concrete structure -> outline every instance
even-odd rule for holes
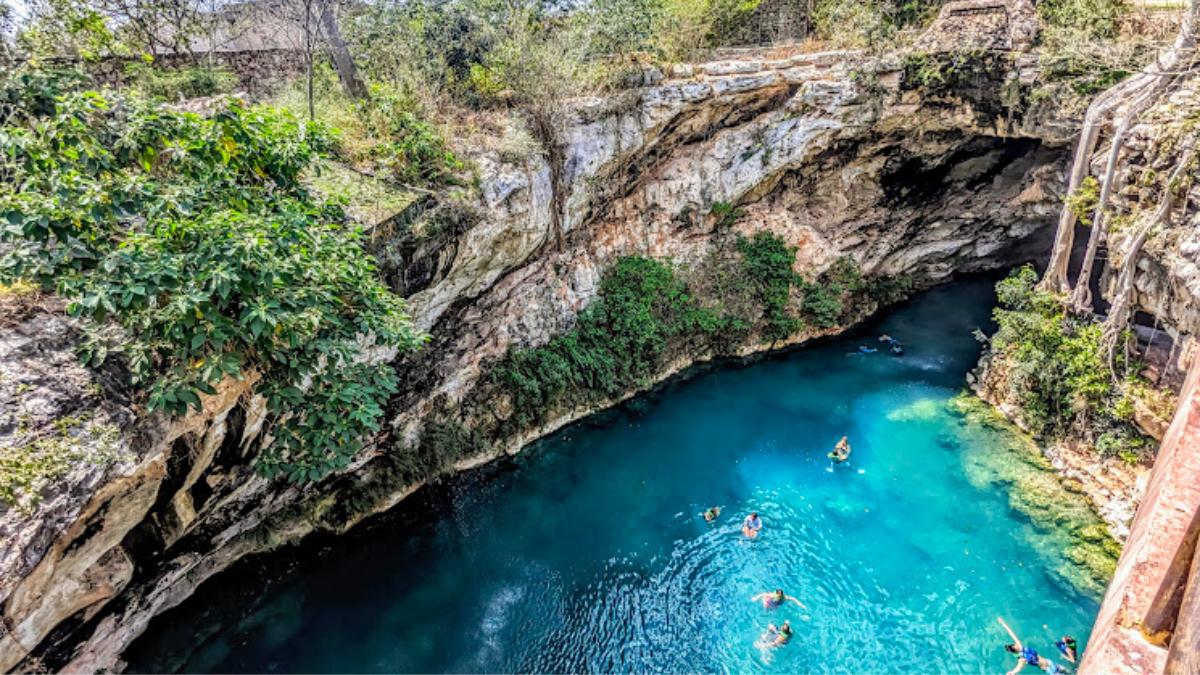
[[[1111,674],[1200,673],[1200,624],[1200,577],[1192,581],[1200,556],[1195,556],[1197,538],[1200,528],[1200,362],[1194,359],[1173,421],[1161,447],[1146,494],[1137,513],[1131,533],[1102,606],[1078,672],[1089,675]]]
[[[953,0],[943,6],[936,20],[916,42],[915,48],[926,53],[941,53],[986,50],[1011,51],[1026,51],[1031,48],[1037,31],[1037,20],[1036,11],[1030,0]]]

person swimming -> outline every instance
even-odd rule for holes
[[[792,601],[802,608],[807,609],[808,608],[796,598],[786,595],[782,589],[777,589],[773,592],[765,592],[755,596],[751,600],[754,602],[761,601],[764,609],[769,610],[779,608],[786,601]]]
[[[793,638],[793,631],[788,621],[784,621],[782,625],[777,628],[774,624],[768,624],[767,630],[760,639],[758,644],[761,648],[770,647],[776,647],[786,645]]]
[[[1039,667],[1048,675],[1067,675],[1068,671],[1064,668],[1039,655],[1035,649],[1023,645],[1009,626],[1001,618],[997,618],[1014,642],[1005,646],[1006,651],[1017,656],[1017,665],[1006,675],[1016,675],[1026,665],[1033,665]]]
[[[1056,646],[1066,659],[1073,664],[1077,662],[1077,646],[1075,638],[1071,636],[1064,636],[1056,642]]]
[[[864,344],[859,346],[858,348],[861,353],[868,354],[872,354],[877,352],[877,349],[871,348]]]
[[[743,523],[743,533],[745,536],[753,538],[758,536],[759,532],[762,528],[763,524],[756,511],[747,516]]]
[[[836,445],[834,449],[828,456],[836,462],[844,462],[849,456],[851,452],[850,444],[848,442],[848,437],[844,436]]]
[[[712,507],[704,512],[703,516],[706,521],[711,522],[715,520],[720,515],[721,511],[720,507]]]

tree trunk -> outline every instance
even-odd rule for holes
[[[1098,140],[1100,128],[1104,119],[1121,98],[1117,90],[1123,90],[1122,83],[1098,96],[1089,107],[1084,120],[1067,188],[1067,196],[1076,192],[1089,172],[1090,159]],[[1070,291],[1068,268],[1074,243],[1074,228],[1077,218],[1073,209],[1066,205],[1062,209],[1050,260],[1045,274],[1037,288],[1058,294]]]
[[[1092,309],[1092,299],[1090,283],[1095,258],[1101,241],[1106,233],[1105,228],[1107,224],[1108,204],[1112,191],[1116,168],[1120,158],[1128,132],[1140,113],[1155,100],[1160,91],[1159,83],[1165,78],[1150,76],[1145,85],[1150,88],[1143,92],[1131,105],[1118,126],[1112,140],[1112,144],[1095,211],[1087,248],[1081,269],[1069,303],[1077,313],[1090,313]]]
[[[1176,190],[1171,189],[1186,173],[1194,155],[1195,136],[1185,140],[1183,153],[1174,170],[1165,183],[1164,191],[1159,207],[1153,217],[1138,233],[1133,240],[1122,264],[1121,272],[1117,281],[1111,307],[1103,325],[1101,343],[1111,362],[1121,335],[1128,322],[1128,317],[1137,269],[1137,259],[1148,238],[1158,226],[1168,224],[1178,195],[1187,193],[1191,183],[1182,185]]]
[[[354,99],[360,100],[368,97],[368,90],[360,76],[358,69],[342,37],[334,14],[330,5],[330,0],[317,0],[319,4],[319,14],[321,29],[324,39],[325,49],[338,74],[339,80],[346,94]]]
[[[1200,23],[1200,0],[1191,0],[1185,13],[1179,33],[1172,47],[1149,68],[1147,73],[1127,80],[1105,91],[1092,102],[1086,114],[1068,185],[1068,194],[1074,194],[1087,174],[1099,132],[1099,126],[1116,105],[1138,91],[1149,81],[1157,81],[1162,76],[1174,74],[1182,63],[1191,63],[1195,48],[1197,27]],[[1069,290],[1068,268],[1074,236],[1075,214],[1067,205],[1063,207],[1047,271],[1039,285],[1039,289],[1059,293]]]

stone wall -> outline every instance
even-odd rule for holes
[[[929,53],[963,52],[977,50],[1008,50],[1025,51],[1031,48],[1037,31],[1037,20],[1036,11],[1030,0],[952,0],[943,6],[936,20],[914,45],[916,49]]]
[[[1167,673],[1169,639],[1181,624],[1193,625],[1198,618],[1194,609],[1181,611],[1200,524],[1200,366],[1198,360],[1192,367],[1174,420],[1159,452],[1148,487],[1089,641],[1079,672],[1086,675]]]
[[[195,57],[184,54],[172,54],[156,57],[153,62],[156,68],[169,69],[196,65],[227,68],[239,78],[238,89],[255,96],[265,94],[280,83],[303,74],[306,70],[305,54],[301,51],[286,49],[264,49],[251,51],[215,52]],[[140,57],[109,57],[97,61],[82,63],[85,69],[101,86],[117,86],[125,82],[126,64],[143,62]]]

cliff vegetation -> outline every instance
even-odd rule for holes
[[[4,284],[32,283],[63,298],[86,332],[81,358],[93,368],[118,359],[150,411],[179,415],[202,408],[201,395],[213,395],[224,379],[258,378],[258,391],[281,419],[272,432],[277,442],[259,458],[258,470],[266,476],[282,474],[294,481],[312,480],[347,466],[365,438],[378,429],[384,400],[396,390],[396,377],[387,365],[363,362],[365,343],[397,349],[415,349],[422,337],[412,329],[402,300],[379,282],[372,257],[363,254],[363,233],[346,218],[339,203],[320,200],[303,187],[300,174],[313,168],[335,137],[329,128],[267,107],[251,107],[232,99],[209,117],[171,110],[155,100],[131,94],[87,92],[72,76],[24,69],[9,74],[0,84],[0,137],[7,151],[0,157],[0,181],[13,188],[0,193],[1,241],[7,247],[0,278]]]

